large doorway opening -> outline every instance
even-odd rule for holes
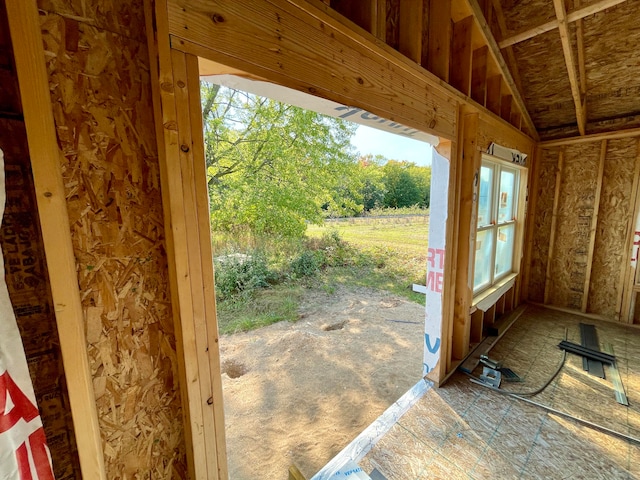
[[[255,282],[274,285],[244,299],[273,325],[255,330],[248,319],[233,319],[240,314],[218,297],[218,322],[223,333],[220,344],[230,478],[269,478],[284,473],[289,464],[296,464],[309,478],[422,377],[424,318],[424,295],[410,293],[413,282],[424,283],[427,254],[428,213],[419,206],[421,192],[401,216],[384,209],[384,196],[390,184],[378,179],[381,188],[377,205],[373,191],[371,209],[378,215],[363,216],[364,204],[329,195],[320,211],[327,219],[322,227],[304,218],[309,238],[300,241],[316,247],[297,250],[289,246],[280,247],[281,270],[288,271],[285,287],[260,256],[264,241],[239,226],[226,237],[215,231],[213,240],[218,292],[222,275],[228,283]],[[205,153],[211,157],[221,153],[207,143],[207,137],[226,144],[226,148],[239,150],[252,140],[243,127],[233,131],[231,137],[221,138],[222,129],[206,133],[212,88],[228,112],[255,101],[249,91],[262,96],[255,104],[266,109],[266,97],[318,111],[343,120],[357,120],[416,138],[413,146],[429,158],[430,148],[424,141],[437,139],[362,111],[270,84],[214,64],[215,75],[204,77],[220,87],[202,87],[205,130]],[[287,184],[270,193],[263,182],[287,182],[283,172],[291,172],[293,182],[308,180],[309,195],[319,195],[314,178],[342,194],[358,194],[345,176],[341,181],[321,176],[331,172],[347,176],[350,164],[346,160],[311,176],[312,165],[307,164],[307,173],[294,164],[261,179],[266,210],[239,215],[242,201],[255,197],[243,180],[236,183],[237,197],[225,205],[225,199],[213,198],[212,209],[223,209],[222,218],[247,218],[247,223],[264,221],[272,215],[287,228],[277,194],[286,192]],[[430,162],[412,166],[403,154],[376,159],[376,152],[359,147],[353,167],[398,177],[397,206],[406,207],[402,200],[411,193],[406,187]],[[223,182],[237,166],[233,161],[216,165],[208,161],[209,188],[229,188],[234,182]],[[398,278],[391,280],[381,272],[391,263],[408,263],[395,266]],[[264,167],[265,161],[248,148],[240,153]],[[240,252],[228,249],[235,236],[236,246],[251,247]],[[281,129],[271,134],[282,135],[285,125],[274,122],[270,129]],[[402,295],[387,292],[395,286],[382,284],[394,280]],[[327,274],[319,282],[312,274],[318,270]],[[294,322],[274,323],[274,314]],[[411,266],[420,270],[417,278],[410,278]],[[209,62],[201,62],[201,70],[213,67]],[[325,273],[342,262],[334,275]],[[277,229],[265,228],[277,237]],[[400,244],[403,252],[391,252]],[[230,115],[235,122],[243,115]],[[287,200],[294,198],[294,193],[286,193]],[[363,265],[372,260],[380,265]],[[246,114],[249,123],[256,117]],[[311,217],[317,210],[306,210]],[[239,279],[244,272],[250,279]],[[359,283],[349,284],[356,276]],[[308,173],[311,179],[299,178]]]

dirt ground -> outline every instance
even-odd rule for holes
[[[295,464],[307,478],[311,477],[404,393],[419,380],[421,374],[424,307],[387,293],[362,288],[352,289],[340,288],[331,294],[318,290],[308,290],[300,310],[300,320],[295,323],[283,322],[250,332],[223,336],[220,341],[222,362],[228,458],[231,480],[286,480],[288,465]]]

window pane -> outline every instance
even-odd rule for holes
[[[478,215],[477,224],[479,227],[491,224],[491,201],[493,181],[493,168],[482,164],[480,172],[479,198],[478,203]]]
[[[496,278],[512,271],[513,263],[513,257],[515,233],[515,224],[508,224],[510,225],[499,226],[498,228],[496,249],[495,272],[495,276]]]
[[[482,287],[486,286],[490,283],[491,278],[493,239],[494,229],[490,229],[477,232],[474,277],[474,282],[473,287],[475,291]]]
[[[502,169],[500,175],[500,186],[498,202],[499,202],[498,209],[498,223],[510,222],[514,217],[514,201],[516,177],[517,173],[515,171],[507,169]]]

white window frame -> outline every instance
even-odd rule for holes
[[[478,183],[476,213],[475,221],[476,223],[475,242],[477,246],[478,234],[487,231],[491,231],[492,241],[489,275],[489,281],[478,286],[475,285],[475,272],[477,248],[474,252],[473,261],[473,293],[474,297],[496,286],[507,277],[511,278],[518,270],[516,254],[521,251],[523,239],[521,233],[523,218],[518,218],[524,210],[523,204],[525,201],[522,182],[526,182],[526,167],[485,154],[483,154],[481,166],[490,166],[493,171],[490,200],[490,217],[488,222],[482,226],[478,225],[478,216],[480,205],[479,197],[480,193],[480,179],[481,169],[478,173]],[[511,269],[497,275],[495,274],[496,264],[497,239],[498,229],[507,225],[513,225],[513,243]],[[498,217],[500,198],[500,179],[502,171],[509,171],[515,173],[516,178],[514,184],[513,195],[512,218],[500,222]]]

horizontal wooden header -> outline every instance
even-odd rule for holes
[[[359,39],[358,35],[321,10],[303,1],[295,3],[279,0],[271,2],[253,1],[215,3],[204,0],[169,0],[168,5],[172,47],[239,69],[285,86],[326,98],[348,106],[358,107],[384,118],[449,139],[455,138],[457,100],[426,81],[423,69],[384,55],[382,50]]]

